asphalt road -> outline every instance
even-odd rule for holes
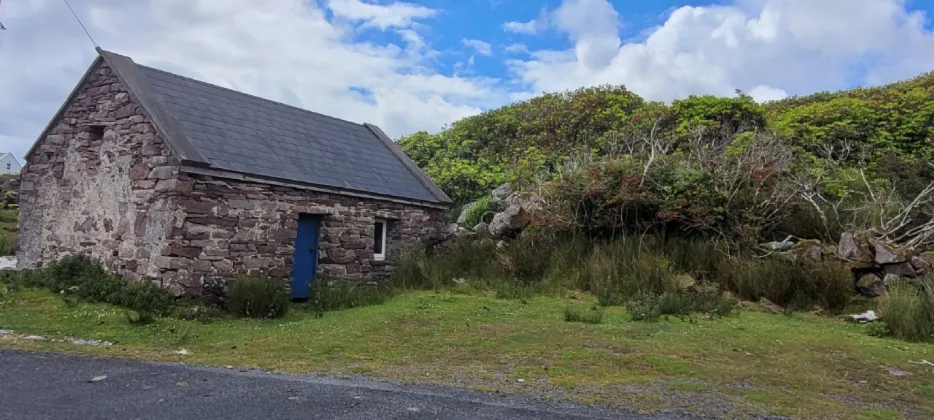
[[[651,416],[570,405],[537,402],[440,387],[403,386],[379,382],[353,381],[190,366],[122,360],[102,360],[55,354],[0,350],[0,419],[32,420],[37,419],[162,419],[185,420],[234,419],[469,419],[595,419],[670,420],[684,417],[667,415]],[[106,376],[96,382],[91,378]]]

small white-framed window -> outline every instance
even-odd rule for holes
[[[12,169],[12,164],[11,162],[7,162],[6,165],[6,169],[7,171],[11,171]]]
[[[374,260],[378,261],[382,261],[386,259],[386,248],[387,226],[387,221],[383,219],[376,219],[374,227]]]

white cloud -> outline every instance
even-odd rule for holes
[[[758,100],[777,99],[788,95],[847,88],[855,83],[879,84],[913,76],[934,68],[934,34],[924,28],[925,17],[922,12],[908,12],[903,0],[740,0],[731,5],[675,8],[661,26],[644,31],[644,41],[621,44],[616,12],[606,0],[565,0],[558,9],[548,12],[549,29],[564,35],[574,44],[569,50],[533,50],[529,59],[507,61],[515,76],[535,92],[560,90],[603,83],[623,84],[648,99],[669,100],[694,94],[732,95],[736,89],[745,90]]]
[[[305,0],[152,0],[129,2],[110,0],[72,1],[93,36],[105,48],[131,57],[140,63],[353,121],[378,123],[391,137],[420,130],[436,130],[453,121],[479,112],[492,101],[506,101],[506,95],[495,89],[496,81],[482,77],[447,75],[435,71],[437,53],[425,39],[415,18],[428,15],[396,4],[388,6],[365,5],[362,12],[351,9],[364,3],[354,1],[330,2],[343,15],[361,20],[356,24],[328,21],[324,10]],[[97,55],[65,6],[54,0],[3,2],[5,31],[0,38],[0,149],[22,156]],[[395,43],[357,42],[353,35],[361,25],[392,28],[403,40]],[[360,95],[359,90],[369,91],[372,95]]]
[[[488,56],[492,54],[492,48],[491,44],[480,40],[472,39],[465,39],[467,38],[461,40],[462,45],[474,49],[477,53],[481,55]]]
[[[517,54],[518,53],[528,53],[529,51],[528,47],[524,44],[520,43],[514,43],[504,47],[504,51],[507,53]]]
[[[783,99],[789,96],[787,92],[782,89],[772,87],[763,85],[759,85],[754,87],[747,92],[746,93],[759,103]]]
[[[524,22],[512,21],[504,23],[502,26],[503,30],[507,32],[532,35],[536,34],[540,25],[534,20],[530,20],[532,21]]]
[[[352,20],[365,22],[370,25],[385,29],[392,27],[407,27],[411,25],[413,20],[431,17],[437,15],[437,10],[409,3],[399,2],[386,5],[379,5],[367,3],[360,0],[327,0],[327,7],[336,15]]]

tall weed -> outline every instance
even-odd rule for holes
[[[13,255],[15,251],[12,241],[8,239],[9,235],[4,231],[0,230],[0,256],[4,256]]]
[[[668,261],[663,256],[642,250],[640,244],[633,239],[623,238],[607,244],[596,246],[582,268],[585,279],[582,283],[587,284],[589,288],[597,297],[600,304],[604,306],[624,304],[639,293],[658,295],[675,289],[675,275]]]
[[[495,244],[490,241],[461,241],[445,253],[438,255],[427,255],[422,251],[415,251],[408,254],[404,257],[402,263],[393,271],[393,284],[405,290],[418,289],[440,289],[454,286],[461,279],[475,283],[492,282],[497,281],[504,276],[502,266],[498,263]]]
[[[284,280],[264,277],[239,277],[228,282],[228,287],[226,304],[229,311],[240,316],[255,318],[277,318],[285,316],[289,311],[291,300]]]
[[[358,284],[346,281],[330,281],[319,279],[311,286],[311,297],[308,302],[308,308],[319,312],[332,311],[381,304],[394,295],[394,289],[391,284],[380,284],[376,285]]]
[[[888,294],[880,298],[879,305],[882,320],[888,328],[889,333],[896,338],[908,341],[923,342],[934,342],[934,276],[928,275],[917,286],[902,282],[890,283]]]
[[[818,305],[832,312],[844,311],[852,296],[852,282],[849,271],[842,263],[831,261],[795,261],[779,258],[765,258],[761,259],[742,259],[724,260],[718,265],[717,276],[720,283],[746,300],[757,301],[762,297],[779,305],[804,309],[812,305]]]

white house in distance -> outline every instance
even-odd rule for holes
[[[21,169],[22,168],[20,164],[11,153],[0,153],[0,175],[15,174],[19,174]]]

